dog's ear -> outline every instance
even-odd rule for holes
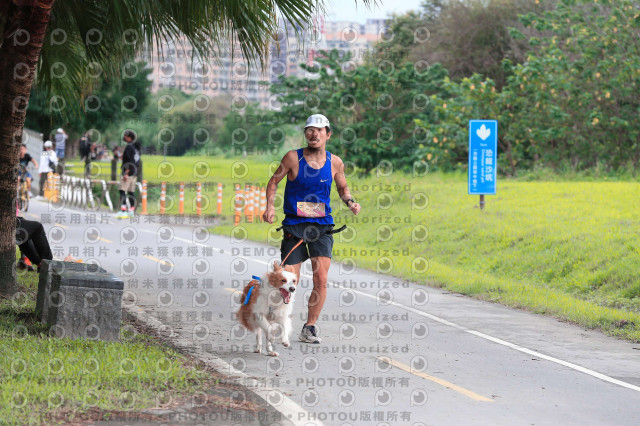
[[[268,268],[271,270],[268,272],[278,272],[282,271],[282,267],[280,265],[278,261],[274,261],[273,264],[272,268]]]
[[[284,270],[292,273],[295,273],[295,270],[293,266],[291,265],[285,265],[284,268]]]

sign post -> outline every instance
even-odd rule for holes
[[[484,209],[485,199],[484,195],[496,195],[497,163],[497,146],[498,124],[496,120],[469,120],[469,127],[468,191],[469,195],[480,195],[480,209]]]

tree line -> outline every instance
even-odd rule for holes
[[[124,128],[138,129],[145,152],[173,155],[196,154],[241,154],[266,146],[272,153],[284,146],[284,140],[310,113],[321,112],[330,117],[335,128],[328,148],[352,161],[364,175],[384,160],[397,169],[409,171],[428,165],[431,169],[452,170],[467,169],[468,119],[497,119],[499,123],[499,172],[509,175],[545,166],[557,171],[595,169],[613,170],[636,169],[639,161],[636,87],[639,67],[637,1],[628,0],[591,2],[582,0],[543,1],[469,0],[458,1],[426,0],[420,10],[393,17],[364,64],[355,65],[353,59],[337,51],[319,53],[314,64],[301,64],[312,78],[285,77],[270,87],[280,97],[281,111],[265,111],[252,104],[238,111],[227,97],[211,98],[206,110],[194,107],[199,97],[167,89],[151,95],[144,64],[136,64],[140,72],[95,77],[79,102],[83,107],[69,124],[78,136],[89,129],[115,144]],[[42,129],[57,128],[64,117],[57,113],[48,92],[33,89],[26,124]]]
[[[322,112],[334,119],[334,132],[329,148],[350,158],[363,173],[368,173],[382,160],[389,161],[395,168],[409,171],[426,161],[432,169],[450,170],[467,169],[468,121],[472,119],[497,119],[499,123],[499,171],[508,175],[541,167],[548,167],[560,172],[598,168],[608,171],[636,169],[640,160],[638,115],[640,103],[637,93],[640,75],[640,14],[637,0],[604,1],[564,0],[557,2],[518,2],[467,0],[456,2],[431,0],[424,3],[423,10],[395,17],[365,64],[354,66],[350,58],[335,51],[322,53],[315,67],[302,65],[315,76],[304,79],[287,77],[272,86],[283,106],[279,115],[281,122],[301,121],[309,113]]]

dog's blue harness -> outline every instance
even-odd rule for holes
[[[247,305],[250,299],[254,286],[252,286],[250,287],[244,302],[243,305]],[[252,279],[256,280],[259,282],[261,282],[261,278],[254,275],[252,275]]]

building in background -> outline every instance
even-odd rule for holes
[[[206,63],[201,63],[193,58],[191,46],[183,39],[162,44],[162,52],[155,51],[153,56],[146,53],[140,58],[147,62],[152,69],[152,93],[164,88],[175,88],[189,94],[201,94],[211,97],[226,95],[234,97],[234,102],[241,105],[245,102],[258,102],[262,108],[278,108],[268,86],[282,76],[314,77],[299,66],[300,63],[312,64],[319,51],[337,49],[343,54],[351,53],[354,64],[359,64],[364,61],[376,42],[380,40],[385,28],[386,19],[367,20],[365,24],[354,22],[329,22],[319,18],[311,29],[297,28],[301,34],[300,41],[296,36],[295,28],[289,23],[281,28],[277,36],[277,43],[272,44],[269,60],[264,70],[259,69],[259,63],[249,67],[238,50],[233,56],[229,51],[222,53],[218,62],[212,60]]]

